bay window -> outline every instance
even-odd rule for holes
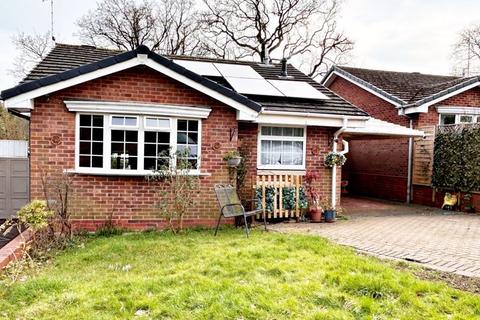
[[[170,160],[170,156],[179,153],[188,155],[188,159],[195,171],[199,169],[200,157],[200,136],[201,120],[186,119],[140,115],[124,115],[90,114],[77,113],[76,127],[76,171],[88,173],[109,174],[146,174],[150,171],[163,169],[167,166],[176,166]]]
[[[294,169],[301,170],[305,168],[306,127],[288,127],[262,126],[260,128],[259,139],[258,169]]]
[[[440,125],[468,124],[476,123],[480,123],[480,107],[473,107],[451,106],[439,106],[436,111],[440,114],[439,121]]]

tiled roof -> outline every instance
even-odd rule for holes
[[[405,104],[413,104],[426,98],[463,83],[472,78],[466,78],[451,76],[424,74],[417,72],[402,72],[379,70],[366,69],[343,66],[336,66],[334,70],[342,70],[368,83],[390,95],[399,99]]]
[[[288,67],[289,80],[307,82],[331,99],[325,100],[312,100],[257,96],[246,96],[253,103],[260,104],[266,109],[286,111],[307,112],[348,115],[355,116],[368,116],[365,112],[355,107],[289,64]],[[32,83],[55,75],[59,75],[69,71],[121,55],[123,51],[96,48],[91,46],[60,44],[57,44],[47,56],[44,60],[39,63],[21,83],[22,84]],[[176,59],[214,62],[249,65],[263,77],[266,79],[271,79],[280,80],[281,64],[272,64],[268,66],[263,65],[256,62],[227,60],[186,56],[168,56],[161,56],[171,60]],[[223,78],[205,77],[201,77],[215,81],[215,83],[232,91],[232,89]],[[178,68],[183,69],[180,65],[170,63]]]

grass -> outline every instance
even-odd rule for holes
[[[419,280],[410,273],[396,270],[388,263],[355,254],[352,250],[335,245],[319,237],[270,233],[255,231],[248,240],[240,230],[221,230],[218,237],[213,237],[211,231],[190,231],[176,237],[166,232],[133,233],[108,237],[86,237],[84,246],[69,249],[57,255],[51,263],[35,274],[10,286],[0,285],[0,318],[11,319],[476,319],[480,318],[480,296],[453,289],[442,283]]]

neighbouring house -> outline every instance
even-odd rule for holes
[[[200,185],[193,205],[185,221],[186,225],[213,225],[219,211],[213,190],[214,183],[230,182],[231,176],[223,157],[229,151],[242,149],[246,159],[247,174],[241,192],[251,199],[254,185],[260,180],[273,185],[275,181],[292,182],[309,170],[319,176],[316,185],[321,196],[339,202],[341,171],[324,167],[324,155],[336,147],[337,138],[343,137],[345,147],[347,137],[372,133],[399,136],[422,136],[423,132],[373,119],[364,111],[354,106],[288,64],[232,61],[181,56],[161,56],[142,46],[128,52],[112,51],[89,46],[57,44],[47,57],[18,85],[0,93],[8,110],[30,114],[30,197],[42,198],[41,172],[46,169],[72,173],[76,196],[73,221],[77,227],[90,230],[100,227],[111,213],[116,224],[133,228],[161,227],[165,222],[152,213],[156,195],[144,177],[158,167],[160,150],[189,150],[194,168],[190,174],[199,176]]]
[[[342,178],[348,179],[350,191],[359,194],[391,200],[406,201],[426,205],[441,206],[444,194],[436,192],[432,185],[432,173],[435,133],[438,127],[446,125],[480,123],[480,77],[458,77],[423,74],[416,72],[398,72],[357,68],[342,66],[334,66],[322,81],[325,86],[346,100],[378,119],[423,131],[428,135],[425,139],[416,138],[380,139],[361,139],[350,142],[350,161],[343,169]],[[473,192],[473,201],[477,211],[480,210],[480,193]]]

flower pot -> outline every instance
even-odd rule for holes
[[[310,209],[309,213],[310,217],[310,221],[314,223],[318,223],[321,222],[321,211],[318,209]]]
[[[230,167],[238,167],[241,162],[242,158],[240,157],[233,157],[227,160],[228,167],[229,166]]]
[[[323,214],[324,214],[325,222],[329,222],[330,223],[335,221],[336,215],[336,211],[334,210],[325,210]]]

